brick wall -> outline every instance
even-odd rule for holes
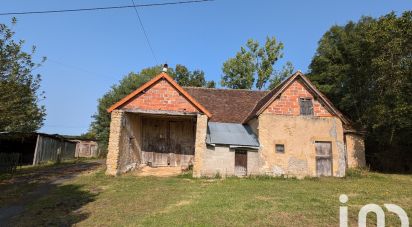
[[[143,93],[143,92],[135,97],[125,104],[123,105],[122,109],[135,109],[135,108],[147,110],[158,110],[169,111],[192,112],[199,112],[196,107],[195,107],[168,82],[166,80],[162,79],[150,87]]]
[[[302,84],[299,80],[295,80],[281,95],[279,99],[278,97],[265,111],[265,113],[271,113],[281,115],[287,115],[296,116],[300,115],[299,98],[312,98],[313,104],[314,116],[323,117],[328,117],[333,116],[329,112],[319,101],[315,100],[313,96]]]

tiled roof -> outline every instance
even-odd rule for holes
[[[243,121],[253,109],[260,99],[262,99],[269,91],[256,91],[252,90],[232,89],[199,88],[197,87],[184,87],[184,90],[189,94],[202,105],[210,112],[212,116],[210,120],[212,122],[238,123],[242,123]]]

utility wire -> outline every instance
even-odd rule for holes
[[[135,3],[134,0],[131,0],[134,7],[134,10],[137,16],[137,18],[140,24],[142,30],[145,36],[146,40],[147,43],[154,59],[156,63],[156,64],[160,64],[159,63],[156,56],[149,39],[145,29],[142,21],[138,11]]]
[[[14,12],[10,12],[0,13],[0,16],[17,15],[38,14],[59,13],[71,12],[90,11],[102,10],[121,9],[127,8],[148,7],[162,6],[171,5],[188,4],[195,3],[210,2],[215,0],[191,0],[187,1],[170,2],[160,3],[153,3],[147,4],[129,5],[118,6],[100,7],[86,8],[72,9],[54,10],[38,11],[34,11]]]

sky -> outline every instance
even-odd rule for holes
[[[124,76],[131,72],[138,72],[143,68],[167,62],[172,67],[177,64],[183,64],[191,70],[200,69],[204,71],[207,79],[219,82],[222,74],[222,63],[232,56],[251,38],[263,43],[266,36],[273,36],[284,44],[284,57],[274,66],[279,70],[285,61],[291,61],[296,69],[306,72],[322,35],[333,25],[343,25],[351,20],[358,21],[362,15],[378,17],[394,11],[398,14],[412,9],[412,0],[388,0],[384,1],[364,0],[329,1],[325,0],[300,1],[296,0],[216,0],[212,2],[140,8],[138,10],[157,60],[152,55],[133,8],[102,11],[75,12],[59,14],[25,15],[16,16],[18,23],[12,28],[16,33],[15,38],[25,40],[25,49],[29,51],[32,45],[37,45],[36,60],[44,56],[49,59],[33,72],[42,76],[41,90],[45,92],[46,98],[39,103],[45,106],[47,115],[40,132],[70,135],[78,135],[87,131],[97,108],[98,99]],[[76,0],[66,1],[44,0],[1,0],[0,12],[36,11],[130,5],[132,0]],[[171,2],[179,0],[135,0],[136,4]],[[10,24],[11,16],[0,16],[0,23]]]

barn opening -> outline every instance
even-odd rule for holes
[[[185,166],[187,167],[193,165],[194,152],[196,119],[190,117],[180,116],[156,117],[146,116],[142,118],[142,150],[144,161],[147,165],[155,167],[166,166]]]
[[[131,112],[127,112],[122,126],[123,130],[121,153],[119,160],[120,167],[125,171],[133,169],[139,165],[146,165],[152,167],[178,167],[187,168],[193,165],[194,161],[196,124],[196,115],[184,114],[180,115],[162,114],[155,114]]]

